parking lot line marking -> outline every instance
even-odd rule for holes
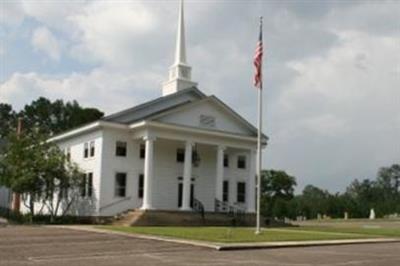
[[[144,249],[142,250],[135,250],[133,254],[132,251],[111,251],[107,252],[107,251],[99,253],[100,252],[84,253],[79,255],[73,254],[68,255],[66,254],[54,255],[42,256],[32,257],[28,257],[29,261],[39,262],[50,261],[61,261],[86,259],[103,258],[110,258],[124,256],[142,256],[148,254],[166,254],[179,253],[186,250],[179,248],[171,248],[159,249],[159,247],[156,251],[150,252]]]

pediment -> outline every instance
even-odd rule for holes
[[[149,120],[164,123],[208,130],[225,132],[230,133],[248,136],[256,136],[255,128],[249,123],[215,97],[211,96],[204,99],[181,106],[149,118]]]

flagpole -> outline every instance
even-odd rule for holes
[[[260,224],[261,224],[260,206],[261,202],[261,179],[262,157],[261,148],[262,122],[262,93],[263,89],[262,74],[262,65],[261,65],[261,69],[260,67],[261,73],[260,86],[258,90],[258,127],[257,150],[257,170],[256,168],[257,174],[257,199],[256,230],[255,234],[260,234],[261,232]],[[262,35],[262,17],[260,17],[260,29]],[[261,64],[263,63],[261,59]]]

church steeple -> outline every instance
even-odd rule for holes
[[[177,38],[176,43],[175,60],[174,64],[177,64],[181,63],[186,64],[186,56],[185,37],[184,16],[183,0],[181,0],[180,3],[179,15],[178,24]]]
[[[180,3],[178,26],[176,46],[175,56],[175,60],[174,64],[170,67],[169,72],[169,77],[168,81],[164,82],[162,90],[164,96],[169,94],[174,93],[180,90],[195,86],[198,84],[192,81],[191,80],[191,67],[187,64],[186,59],[185,33],[184,20],[184,11],[183,0],[181,0]]]

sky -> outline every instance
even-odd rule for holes
[[[270,140],[263,157],[263,168],[284,170],[297,178],[299,192],[309,183],[333,192],[342,191],[354,179],[375,178],[378,168],[400,162],[400,1],[341,1],[193,0],[185,3],[186,42],[188,62],[193,67],[192,76],[204,93],[217,96],[252,123],[256,125],[256,90],[252,85],[253,66],[252,61],[258,35],[258,20],[261,15],[264,19],[264,98],[263,127]],[[52,99],[77,100],[81,105],[99,108],[109,114],[161,96],[161,83],[167,79],[168,67],[173,63],[179,2],[174,0],[122,1],[0,0],[0,102],[10,103],[17,110],[40,96]]]

